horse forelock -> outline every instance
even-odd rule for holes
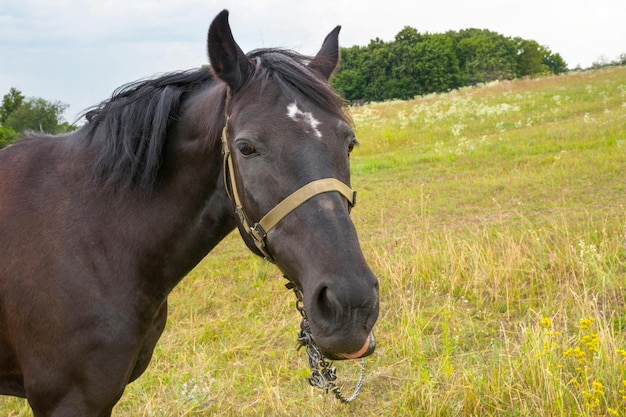
[[[271,79],[290,100],[296,101],[303,96],[317,106],[349,124],[353,124],[346,110],[346,101],[332,88],[327,80],[307,65],[313,58],[290,50],[276,49],[258,49],[251,52],[247,55],[255,64],[255,72],[251,81],[260,81],[262,90]]]

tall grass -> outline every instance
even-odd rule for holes
[[[170,296],[170,320],[147,373],[127,388],[114,416],[190,416],[194,415],[289,416],[329,415],[340,416],[626,416],[626,67],[600,71],[494,84],[400,102],[379,103],[351,109],[361,144],[352,159],[354,188],[359,190],[359,203],[352,214],[367,258],[381,282],[381,312],[377,328],[378,350],[367,362],[366,381],[360,398],[348,407],[308,386],[304,353],[294,350],[298,319],[293,297],[275,268],[253,258],[233,233],[193,271]],[[30,416],[23,400],[1,398],[0,415]],[[340,382],[347,392],[359,374],[356,363],[337,363]]]

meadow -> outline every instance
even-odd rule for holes
[[[352,213],[365,255],[380,281],[381,309],[376,331],[378,349],[366,362],[365,384],[355,403],[346,405],[308,385],[305,354],[295,348],[299,320],[294,297],[276,268],[250,255],[238,235],[233,233],[188,275],[170,296],[170,320],[147,373],[128,387],[113,416],[626,416],[626,67],[498,83],[403,101],[376,103],[350,109],[360,143],[352,157],[352,185],[358,192],[358,203]],[[349,394],[359,374],[358,362],[336,363],[340,387]],[[31,416],[25,400],[0,397],[0,416]]]

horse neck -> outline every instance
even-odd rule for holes
[[[138,233],[133,236],[139,242],[141,262],[148,266],[145,276],[154,285],[157,278],[161,279],[167,292],[217,244],[235,227],[234,214],[223,185],[220,133],[225,121],[223,114],[223,89],[216,87],[189,99],[178,122],[172,128],[164,154],[161,181],[150,194],[138,200],[129,192],[126,197],[130,202],[132,221],[139,225]]]

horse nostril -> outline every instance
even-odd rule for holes
[[[332,326],[337,322],[341,307],[340,305],[333,295],[331,290],[327,287],[323,287],[319,292],[317,299],[317,303],[318,311],[323,319],[325,320],[327,325]]]

